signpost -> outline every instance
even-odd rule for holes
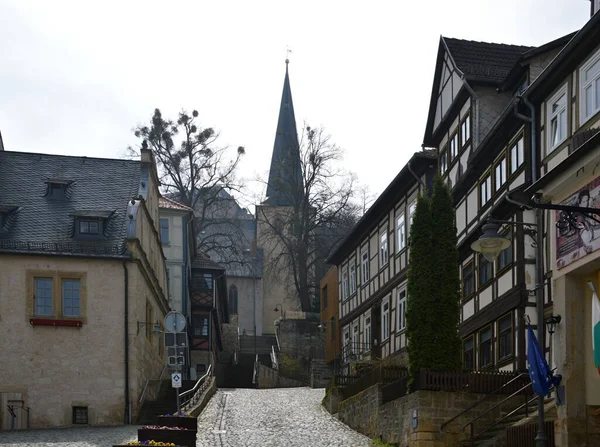
[[[180,367],[185,364],[185,354],[187,347],[187,335],[184,331],[186,326],[186,318],[181,312],[169,312],[164,319],[164,326],[168,332],[165,332],[165,346],[167,350],[168,357],[167,364],[175,367],[175,372],[171,374],[172,388],[176,390],[177,406],[177,413],[181,412],[179,390],[182,386],[182,382],[183,374],[179,371]]]

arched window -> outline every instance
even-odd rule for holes
[[[238,312],[238,290],[236,286],[232,285],[229,289],[229,310],[230,314],[237,314]]]

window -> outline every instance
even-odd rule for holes
[[[208,336],[208,318],[204,316],[199,316],[195,315],[193,318],[194,334],[194,336],[198,337],[203,336]]]
[[[390,319],[389,304],[389,300],[387,300],[382,304],[381,311],[381,331],[382,341],[388,340],[390,333]]]
[[[356,267],[353,263],[350,267],[350,294],[354,294],[356,291]]]
[[[237,314],[238,312],[238,291],[237,286],[233,285],[229,287],[229,310],[230,314]]]
[[[600,110],[600,51],[592,57],[590,61],[585,64],[580,71],[580,87],[581,109],[582,124],[594,115]]]
[[[447,157],[448,155],[446,149],[444,149],[444,150],[440,152],[440,170],[441,174],[444,174],[445,173],[447,169],[448,161]]]
[[[322,289],[321,291],[322,299],[322,310],[324,310],[326,309],[328,305],[327,286],[326,284]]]
[[[35,315],[42,316],[49,316],[53,315],[53,282],[52,278],[34,278],[35,288]]]
[[[462,274],[463,278],[463,298],[469,297],[474,291],[474,279],[473,262],[470,262],[467,266],[463,268]]]
[[[503,156],[499,163],[494,167],[495,192],[502,188],[502,186],[506,183],[507,177],[507,160]]]
[[[473,337],[469,337],[463,341],[463,368],[466,370],[474,370],[474,356]]]
[[[488,202],[491,198],[491,176],[492,175],[488,174],[479,185],[480,193],[480,208],[483,208]]]
[[[479,332],[479,367],[484,368],[490,366],[492,363],[492,331],[491,327],[489,327]]]
[[[414,214],[416,210],[416,201],[413,201],[409,206],[409,226],[412,226]]]
[[[461,124],[461,147],[464,147],[470,139],[470,115],[467,115]]]
[[[402,213],[397,219],[397,251],[399,252],[405,248],[406,242],[405,216]]]
[[[365,318],[364,333],[364,337],[365,351],[370,351],[371,347],[372,332],[371,331],[371,317],[369,316]]]
[[[66,193],[67,185],[55,184],[49,184],[48,195],[48,197],[55,199],[58,199],[66,197]]]
[[[70,316],[68,317],[80,316],[80,279],[62,279],[62,306],[63,316]]]
[[[348,290],[348,274],[345,270],[342,275],[342,299],[345,300],[347,299],[349,295]]]
[[[73,408],[72,419],[72,423],[75,424],[81,424],[85,425],[88,424],[88,408],[86,407],[79,406],[75,406],[71,408]]]
[[[79,223],[79,234],[84,235],[99,235],[99,229],[100,225],[99,221],[95,220],[90,220],[80,219],[78,223]]]
[[[547,126],[548,142],[547,153],[549,153],[565,140],[567,135],[567,104],[566,85],[554,96],[547,102]]]
[[[511,175],[515,173],[519,167],[523,164],[524,160],[524,147],[523,136],[510,148],[510,171]]]
[[[406,290],[401,290],[398,294],[398,299],[396,311],[397,313],[397,332],[403,331],[406,327],[405,313],[406,311]]]
[[[458,132],[451,137],[449,148],[450,162],[452,162],[457,155],[458,151]]]
[[[363,285],[367,283],[369,279],[369,265],[368,252],[364,252],[362,255],[362,283]]]
[[[510,265],[512,262],[512,244],[505,249],[501,251],[497,259],[497,267],[498,271],[499,271]],[[510,233],[506,233],[501,235],[510,239]]]
[[[513,345],[512,324],[512,315],[509,314],[499,320],[497,329],[498,333],[498,356],[499,360],[509,357],[513,354],[513,350],[512,345]]]
[[[343,361],[347,361],[348,359],[348,354],[350,353],[349,348],[351,348],[350,343],[350,337],[349,328],[346,327],[346,329],[344,329],[343,336],[342,352],[343,354]]]
[[[480,255],[479,258],[479,272],[478,270],[479,276],[479,285],[480,287],[488,283],[492,278],[492,263],[487,260],[484,256]]]
[[[387,233],[385,229],[384,231],[380,236],[380,265],[383,266],[388,263],[388,254]]]
[[[360,353],[359,338],[359,325],[358,321],[354,324],[353,328],[352,339],[352,352],[356,354]]]
[[[206,290],[213,290],[213,278],[211,273],[193,273],[193,288],[197,289]]]
[[[168,244],[169,242],[169,219],[164,218],[166,219],[160,219],[160,235],[162,244]]]

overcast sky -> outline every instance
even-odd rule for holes
[[[0,126],[6,150],[122,158],[128,145],[139,143],[130,130],[136,125],[148,122],[156,106],[171,117],[183,108],[199,110],[201,123],[221,132],[220,144],[245,147],[247,152],[240,174],[249,178],[268,173],[285,70],[286,48],[290,47],[290,79],[297,121],[325,127],[335,142],[345,150],[344,164],[378,195],[422,144],[440,35],[473,40],[537,46],[580,28],[589,18],[589,0],[433,0],[410,2],[403,0],[381,1],[224,1],[121,1],[0,0]]]

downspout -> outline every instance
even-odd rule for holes
[[[418,177],[416,173],[413,170],[411,166],[411,161],[413,160],[409,160],[408,164],[407,162],[407,167],[409,171],[422,187],[423,188],[423,192],[426,193],[426,186],[425,184],[420,177]]]
[[[130,424],[129,411],[130,413],[129,402],[129,350],[128,335],[129,331],[128,326],[128,317],[129,319],[128,304],[129,299],[128,292],[128,273],[127,262],[123,260],[124,276],[124,335],[125,333],[124,342],[125,377],[125,407],[124,424]]]
[[[536,128],[536,121],[535,108],[531,102],[525,97],[519,96],[518,99],[522,100],[526,106],[530,109],[531,117],[526,116],[518,112],[517,108],[518,106],[518,102],[514,102],[514,115],[518,118],[529,123],[530,125],[530,129],[531,167],[531,182],[534,183],[537,181],[537,161]]]

